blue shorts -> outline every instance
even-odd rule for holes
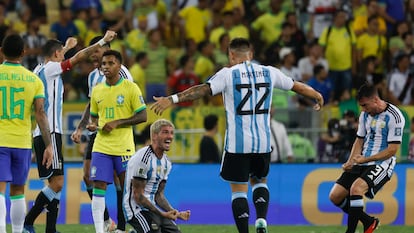
[[[9,182],[14,185],[23,185],[26,183],[31,162],[32,150],[30,149],[11,148],[5,147],[0,147],[0,166],[2,171],[0,173],[0,182]]]
[[[113,172],[115,171],[117,176],[126,171],[127,164],[132,155],[120,156],[109,155],[97,152],[92,152],[91,166],[90,175],[90,180],[95,181],[102,181],[108,183],[108,184],[113,183]]]

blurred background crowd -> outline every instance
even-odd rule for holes
[[[280,156],[276,156],[275,161],[344,162],[354,139],[359,112],[355,96],[356,91],[364,82],[376,85],[383,99],[398,106],[409,106],[414,104],[414,36],[414,0],[204,0],[4,0],[0,0],[0,40],[9,33],[22,34],[27,46],[23,65],[32,70],[42,60],[40,47],[51,37],[64,42],[69,37],[76,37],[79,45],[67,54],[67,57],[88,45],[91,39],[109,29],[116,31],[118,35],[110,47],[123,53],[125,63],[142,91],[147,103],[153,102],[152,96],[164,96],[204,82],[219,69],[228,65],[227,46],[230,40],[236,37],[244,37],[250,39],[254,46],[256,62],[277,67],[295,80],[307,83],[323,94],[326,104],[340,109],[338,116],[327,119],[322,132],[318,131],[317,140],[306,143],[295,137],[310,138],[300,133],[302,129],[316,126],[312,117],[300,118],[298,112],[305,111],[314,103],[288,92],[275,91],[273,96],[274,118],[286,128],[292,149]],[[64,77],[65,89],[65,101],[87,101],[87,76],[94,67],[90,61],[86,61]],[[179,107],[210,106],[222,106],[222,100],[220,96],[196,102],[180,103]],[[413,159],[414,155],[406,154],[407,160]],[[310,148],[304,148],[308,143]]]

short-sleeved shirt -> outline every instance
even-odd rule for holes
[[[357,133],[357,137],[364,138],[362,153],[365,157],[368,157],[376,154],[386,149],[390,143],[401,143],[405,123],[405,119],[403,115],[399,109],[395,106],[388,103],[387,108],[382,112],[374,116],[372,116],[366,112],[361,112],[359,119],[359,124]],[[376,163],[380,163],[383,161],[373,161],[363,165],[372,165]],[[394,159],[391,157],[386,160],[390,160]]]
[[[44,98],[45,96],[43,84],[39,77],[19,64],[5,62],[0,65],[0,130],[1,134],[0,147],[4,147],[28,149],[32,148],[31,115],[32,106],[36,98]]]
[[[352,63],[352,46],[356,44],[356,39],[355,35],[352,30],[347,31],[346,26],[339,28],[332,26],[328,36],[329,27],[324,29],[319,39],[319,45],[326,47],[325,56],[329,64],[330,70],[337,71],[342,71],[346,70],[351,69]]]
[[[135,201],[132,194],[133,191],[131,181],[133,179],[144,179],[147,183],[144,189],[144,196],[149,200],[155,205],[155,194],[157,193],[159,185],[163,180],[167,180],[172,168],[172,164],[165,153],[160,160],[157,158],[151,146],[145,146],[137,151],[128,162],[125,180],[125,192],[123,202],[124,209],[128,220],[132,219],[136,212],[147,209],[141,206],[137,203]]]
[[[63,99],[64,89],[62,77],[62,73],[69,71],[72,67],[69,60],[61,62],[56,62],[50,61],[45,64],[40,64],[35,68],[33,72],[39,76],[43,83],[45,91],[45,104],[44,108],[47,116],[51,133],[56,133],[63,134],[62,123],[63,125],[62,117]],[[38,126],[37,126],[33,134],[34,137],[42,135]]]
[[[90,112],[91,116],[98,117],[98,126],[102,127],[107,123],[115,120],[128,118],[132,116],[136,113],[146,109],[146,106],[139,87],[134,83],[121,78],[120,79],[117,84],[109,86],[106,82],[98,84],[94,89],[93,87],[90,104]],[[94,143],[92,151],[117,156],[132,155],[135,150],[135,146],[133,136],[132,126],[124,126],[126,127],[116,128],[109,133],[102,132],[102,130],[98,130],[97,136]]]
[[[223,93],[224,104],[226,111],[226,130],[224,150],[230,153],[267,153],[271,152],[270,133],[270,110],[272,103],[272,88],[278,88],[284,90],[290,90],[294,85],[293,79],[288,77],[275,67],[256,64],[250,61],[246,61],[228,68],[223,68],[210,78],[207,82],[210,86],[213,95]]]
[[[257,31],[260,31],[260,36],[262,40],[267,44],[265,45],[270,45],[271,43],[276,41],[281,33],[281,27],[285,19],[285,12],[280,11],[278,14],[266,13],[258,17],[251,25],[252,28]]]
[[[186,38],[189,39],[194,39],[194,40],[197,44],[202,41],[206,39],[206,34],[205,30],[210,23],[211,19],[211,15],[209,11],[200,9],[196,6],[188,6],[183,9],[179,12],[179,16],[183,18],[185,22],[185,26]]]

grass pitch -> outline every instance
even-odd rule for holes
[[[345,226],[278,226],[268,226],[269,233],[344,233],[346,229]],[[180,225],[181,233],[237,233],[236,225]],[[91,233],[95,232],[94,225],[84,225],[80,224],[74,225],[69,224],[67,225],[58,225],[57,230],[62,233]],[[414,233],[414,226],[380,226],[374,233]],[[45,225],[40,225],[35,225],[36,232],[41,233],[45,231]],[[363,229],[360,225],[356,233],[363,233]],[[7,232],[11,232],[11,228],[9,224],[7,227]],[[250,226],[250,232],[254,232],[254,226]],[[127,224],[127,229],[129,227]]]

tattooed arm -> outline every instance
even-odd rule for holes
[[[53,149],[51,143],[51,138],[49,125],[48,120],[46,114],[44,110],[44,99],[42,98],[38,98],[34,100],[35,117],[36,121],[40,129],[43,141],[46,147],[43,155],[42,164],[46,166],[48,169],[51,165],[53,160]]]
[[[164,194],[164,192],[166,184],[166,180],[164,180],[160,182],[157,192],[155,196],[155,202],[156,202],[158,206],[167,211],[176,211],[177,213],[177,217],[183,220],[188,220],[190,216],[190,210],[180,211],[174,209],[169,203]]]
[[[151,201],[146,198],[144,194],[144,191],[146,183],[147,183],[145,179],[134,177],[132,179],[133,193],[133,197],[136,203],[146,208],[150,211],[156,214],[169,219],[176,220],[178,212],[175,210],[171,208],[167,210],[166,208],[165,210],[166,212],[160,210],[155,206],[151,203]]]
[[[85,108],[80,121],[75,131],[72,133],[71,138],[75,143],[80,143],[80,141],[83,129],[85,129],[89,121],[90,115],[90,103],[89,100]]]
[[[211,95],[211,89],[209,84],[203,84],[197,85],[178,93],[167,97],[154,97],[155,102],[151,107],[151,108],[156,114],[161,115],[163,111],[174,104],[173,99],[173,98],[177,98],[176,103],[196,100],[207,95]]]

